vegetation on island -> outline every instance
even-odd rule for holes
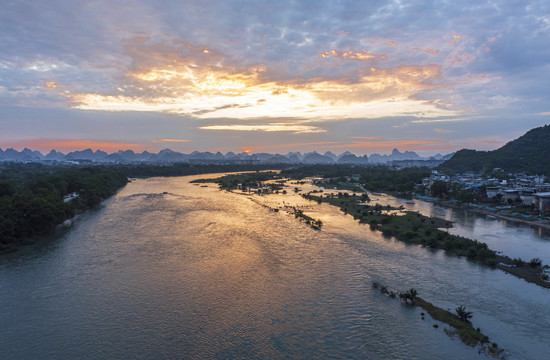
[[[284,187],[279,183],[264,183],[267,181],[281,178],[277,172],[269,171],[257,172],[253,172],[234,174],[230,174],[214,179],[198,179],[191,182],[192,183],[217,183],[220,187],[220,189],[227,190],[241,190],[247,192],[253,191],[258,192],[267,191],[274,192],[282,189]]]
[[[351,215],[361,222],[369,224],[371,230],[380,230],[384,236],[394,237],[404,242],[418,244],[428,247],[444,250],[455,255],[462,256],[493,266],[497,264],[497,255],[495,251],[488,249],[487,244],[451,234],[440,229],[453,227],[451,223],[443,219],[427,217],[417,212],[403,211],[399,208],[368,203],[364,195],[359,196],[355,194],[340,193],[333,196],[329,195],[303,194],[302,196],[308,199],[319,202],[325,202],[338,207],[345,213]]]
[[[373,288],[377,289],[391,298],[399,297],[405,305],[416,306],[422,308],[435,320],[450,326],[451,328],[443,330],[451,337],[458,336],[463,343],[472,347],[476,347],[481,351],[493,357],[501,360],[505,359],[504,350],[498,347],[497,343],[491,343],[488,336],[484,335],[479,328],[474,328],[470,320],[473,316],[472,312],[466,310],[464,306],[460,305],[456,308],[454,313],[438,307],[417,295],[418,291],[414,288],[409,289],[408,291],[402,292],[391,289],[387,286],[373,280],[372,284]],[[424,313],[421,313],[422,319],[424,319]],[[434,328],[440,327],[435,323]]]
[[[283,189],[285,180],[276,172],[270,171],[258,172],[260,171],[235,174],[229,174],[218,178],[210,179],[196,179],[190,183],[217,183],[222,190],[232,191],[233,190],[240,190],[244,192],[260,194],[279,193],[285,194],[287,191]],[[293,206],[283,208],[289,213],[293,214],[295,218],[299,219],[316,230],[320,230],[323,224],[321,220],[315,219],[304,213],[304,211]],[[280,208],[270,208],[273,212],[278,212]],[[295,192],[300,191],[296,186]],[[274,182],[269,180],[281,180]]]
[[[360,195],[344,193],[323,196],[313,192],[302,196],[318,203],[325,202],[338,207],[345,213],[351,215],[360,222],[369,224],[371,230],[377,230],[387,237],[392,237],[407,243],[418,244],[426,247],[444,250],[448,255],[464,256],[473,261],[500,269],[513,275],[546,288],[550,288],[550,283],[544,270],[549,269],[548,265],[542,265],[541,259],[533,259],[528,263],[518,259],[513,259],[507,256],[499,254],[489,248],[485,243],[452,234],[440,229],[452,227],[452,223],[442,219],[427,217],[417,212],[405,211],[399,208],[377,204],[372,205],[366,194]]]
[[[324,179],[315,183],[318,185],[333,188],[344,189],[354,191],[358,191],[362,188],[369,191],[391,193],[403,195],[410,195],[415,189],[416,184],[421,183],[422,179],[430,175],[430,170],[426,168],[408,168],[400,170],[396,170],[385,166],[376,166],[362,167],[350,165],[313,165],[309,166],[304,166],[282,170],[280,175],[292,179],[301,179],[311,177],[320,177]]]

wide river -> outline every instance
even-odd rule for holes
[[[328,205],[306,201],[290,191],[287,195],[249,196],[219,191],[213,184],[203,188],[188,181],[205,176],[145,179],[132,182],[94,211],[83,214],[71,229],[60,232],[55,239],[0,257],[0,359],[196,359],[200,358],[295,359],[471,359],[487,357],[444,333],[445,326],[426,316],[423,321],[420,308],[406,306],[372,288],[371,281],[378,281],[400,291],[415,287],[422,298],[451,311],[461,304],[474,314],[471,322],[507,351],[507,359],[548,359],[550,352],[550,291],[497,270],[417,246],[408,245],[384,237]],[[469,233],[508,255],[528,259],[537,256],[550,263],[550,237],[527,226],[514,226],[498,221],[449,211],[418,201],[413,206],[424,212],[438,212],[457,221],[457,232]],[[284,203],[303,207],[306,214],[324,221],[323,231],[316,231],[284,211],[274,212],[264,205],[281,207]]]

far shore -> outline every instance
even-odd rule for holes
[[[466,205],[462,205],[445,200],[435,199],[435,202],[444,206],[457,209],[461,209],[467,211],[480,214],[493,216],[504,220],[532,226],[539,227],[543,229],[550,230],[550,222],[544,222],[522,218],[517,217],[507,214],[503,214],[499,212],[492,211],[484,208],[477,208]]]

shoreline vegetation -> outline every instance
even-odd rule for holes
[[[76,215],[97,207],[104,200],[110,197],[127,184],[130,178],[146,178],[156,176],[182,176],[215,173],[273,169],[273,166],[253,165],[198,165],[182,164],[160,165],[95,165],[91,166],[47,165],[36,163],[9,163],[0,163],[0,255],[16,251],[23,246],[33,244],[62,224],[68,226],[72,223],[71,219]]]
[[[35,164],[25,165],[18,164],[0,168],[0,254],[16,251],[20,246],[33,244],[38,241],[40,237],[49,233],[57,226],[62,224],[70,226],[72,218],[76,215],[99,205],[101,201],[111,196],[129,181],[123,172],[113,167],[56,167],[40,166]]]
[[[353,184],[344,187],[345,192],[331,193],[323,195],[321,190],[313,190],[306,194],[301,194],[302,198],[319,203],[324,202],[337,207],[346,214],[350,214],[358,221],[369,225],[371,231],[380,231],[384,237],[392,237],[406,243],[415,244],[434,249],[444,250],[447,255],[465,257],[482,265],[501,270],[526,281],[550,289],[550,284],[544,270],[550,269],[548,265],[543,265],[541,260],[537,258],[526,261],[519,258],[511,258],[488,248],[486,243],[451,234],[444,230],[452,227],[452,223],[443,219],[428,217],[413,211],[406,211],[401,207],[393,207],[389,205],[370,204],[371,200],[366,192],[358,195],[354,193],[350,195],[347,191],[364,190],[360,185]],[[243,193],[263,194],[285,192],[283,185],[288,180],[281,173],[270,171],[238,174],[232,174],[213,179],[198,179],[194,183],[217,183],[221,189],[229,191],[239,190]],[[316,230],[320,230],[322,222],[305,215],[301,209],[293,208],[292,213]],[[345,183],[344,178],[332,182],[331,187],[338,189],[340,184]],[[304,184],[304,176],[298,176],[293,179],[299,179],[298,184]],[[276,212],[280,209],[271,208]],[[294,191],[299,192],[297,186]]]
[[[283,185],[286,181],[277,172],[270,171],[256,172],[223,175],[222,177],[211,179],[197,179],[190,182],[195,184],[208,183],[214,183],[218,184],[220,189],[243,195],[258,194],[260,195],[274,193],[286,194],[288,190],[285,190]],[[276,212],[283,210],[308,225],[315,230],[320,230],[323,225],[321,220],[312,218],[304,213],[304,211],[296,206],[284,206],[281,208],[275,208],[259,203],[262,206],[270,209],[271,211]]]
[[[390,288],[373,280],[372,284],[373,288],[377,289],[391,298],[400,298],[405,305],[419,307],[423,309],[430,315],[432,319],[450,326],[444,329],[445,333],[451,337],[458,336],[463,343],[467,345],[478,349],[479,353],[483,352],[497,359],[505,360],[504,350],[498,347],[497,343],[491,343],[488,336],[483,334],[479,328],[475,329],[469,319],[474,315],[462,306],[457,306],[455,315],[449,311],[439,307],[418,296],[416,289],[412,288],[405,292],[388,289]],[[439,325],[434,323],[433,327],[437,329]],[[424,321],[424,313],[421,313],[422,319]]]
[[[505,255],[498,254],[484,243],[459,236],[450,234],[440,229],[452,227],[452,223],[442,219],[427,217],[417,212],[405,211],[399,208],[377,204],[373,205],[368,204],[368,195],[364,194],[360,196],[354,194],[340,193],[335,196],[325,195],[302,194],[304,198],[320,203],[325,202],[338,207],[345,213],[351,215],[360,222],[369,224],[371,230],[377,230],[387,237],[393,237],[403,242],[422,245],[426,247],[443,250],[449,255],[463,256],[471,260],[490,267],[499,269],[525,280],[550,289],[550,282],[544,279],[544,270],[548,269],[548,265],[543,266],[540,259],[533,259],[528,262],[518,258],[513,259]]]
[[[214,173],[251,171],[247,173],[229,174],[216,179],[200,180],[195,182],[217,182],[221,189],[261,194],[285,192],[284,185],[288,179],[296,180],[298,184],[303,184],[306,177],[321,176],[323,182],[319,185],[350,190],[373,191],[398,194],[411,194],[415,183],[426,174],[427,169],[406,169],[397,171],[381,167],[361,168],[335,165],[331,166],[309,166],[287,169],[280,172],[272,171],[274,167],[175,164],[167,166],[157,165],[128,165],[83,167],[61,166],[46,166],[38,164],[8,164],[0,166],[0,254],[17,250],[19,246],[31,244],[77,214],[97,206],[125,185],[129,178],[143,178],[155,176],[179,176]],[[450,255],[465,256],[469,259],[499,269],[545,288],[550,288],[549,276],[543,272],[549,268],[536,259],[527,262],[519,258],[513,259],[490,250],[484,243],[449,234],[439,229],[450,228],[452,224],[444,220],[426,217],[418,213],[376,204],[371,206],[366,192],[359,197],[345,193],[336,197],[310,193],[301,196],[317,202],[326,202],[336,206],[361,222],[369,224],[371,229],[381,231],[383,235],[407,242],[444,250]],[[312,218],[296,207],[286,207],[285,211],[290,213],[316,230],[321,230],[322,221]],[[342,177],[342,173],[349,174],[352,169],[360,174]],[[271,208],[275,213],[279,208]],[[295,192],[301,191],[296,187]]]

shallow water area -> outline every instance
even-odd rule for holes
[[[491,270],[463,259],[385,238],[331,206],[306,200],[290,191],[285,195],[242,195],[218,190],[216,185],[196,186],[188,181],[205,176],[134,180],[96,211],[87,213],[58,239],[45,246],[38,246],[0,258],[1,353],[3,359],[40,358],[146,359],[153,358],[255,358],[468,359],[485,357],[444,333],[442,324],[436,330],[429,316],[422,320],[419,309],[403,305],[372,288],[371,282],[375,280],[401,290],[416,287],[420,296],[439,306],[452,309],[462,304],[475,314],[472,323],[509,352],[509,359],[543,359],[550,351],[550,299],[548,291],[497,270]],[[283,203],[298,207],[324,223],[321,231],[316,231],[287,212],[270,210]]]

